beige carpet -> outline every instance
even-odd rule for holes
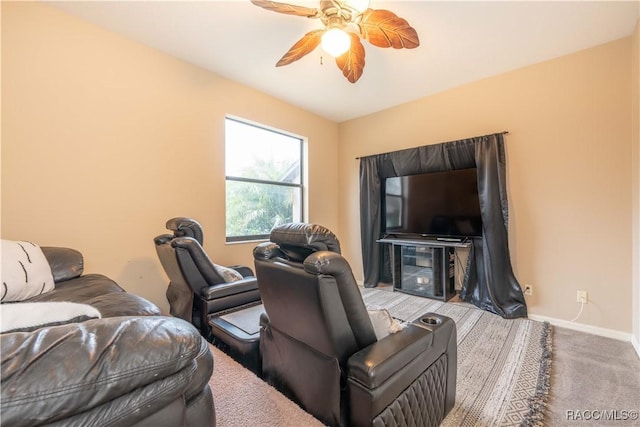
[[[559,327],[554,329],[554,357],[548,408],[545,414],[544,425],[552,427],[575,427],[584,425],[595,427],[639,427],[640,421],[637,417],[640,410],[640,360],[631,343]],[[579,416],[585,417],[600,418],[580,421]]]
[[[216,427],[272,427],[276,426],[289,427],[320,427],[324,425],[304,411],[291,401],[272,387],[261,380],[251,372],[240,365],[220,350],[210,345],[214,356],[214,372],[209,382],[213,392],[216,412]]]

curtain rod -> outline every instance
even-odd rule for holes
[[[475,137],[472,138],[481,138],[485,136],[495,135],[497,134],[504,135],[509,134],[509,131],[501,131],[503,132],[499,132]],[[361,156],[354,158],[357,160],[361,159],[363,157],[368,157],[380,155],[389,154],[392,152],[387,152],[385,153],[371,154],[369,155]],[[443,143],[454,142],[456,141],[454,141],[447,141]],[[413,147],[412,148],[408,148],[406,149],[419,148],[417,147]],[[466,139],[473,139],[471,138],[463,138]],[[403,150],[399,150],[397,151],[401,151]]]

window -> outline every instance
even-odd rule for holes
[[[225,124],[226,213],[226,242],[253,240],[268,238],[272,227],[289,222],[301,222],[303,215],[303,200],[302,169],[303,139],[281,132],[227,117]]]

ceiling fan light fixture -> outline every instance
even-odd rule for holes
[[[334,57],[336,64],[350,83],[356,83],[361,76],[365,65],[365,50],[361,38],[377,48],[412,49],[420,45],[419,37],[415,29],[405,20],[389,10],[369,8],[369,0],[319,0],[320,8],[313,8],[268,0],[249,0],[256,6],[279,13],[318,19],[323,23],[323,28],[309,31],[290,48],[276,64],[277,67],[290,64],[315,50],[320,44],[326,52]]]
[[[350,49],[351,39],[349,35],[343,30],[339,28],[330,28],[322,35],[321,42],[322,49],[334,57],[338,57],[346,52]]]

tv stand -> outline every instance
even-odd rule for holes
[[[466,248],[470,246],[469,242],[455,239],[417,240],[384,238],[377,241],[379,243],[392,244],[391,259],[393,283],[394,290],[414,295],[447,301],[455,295],[455,248]]]

